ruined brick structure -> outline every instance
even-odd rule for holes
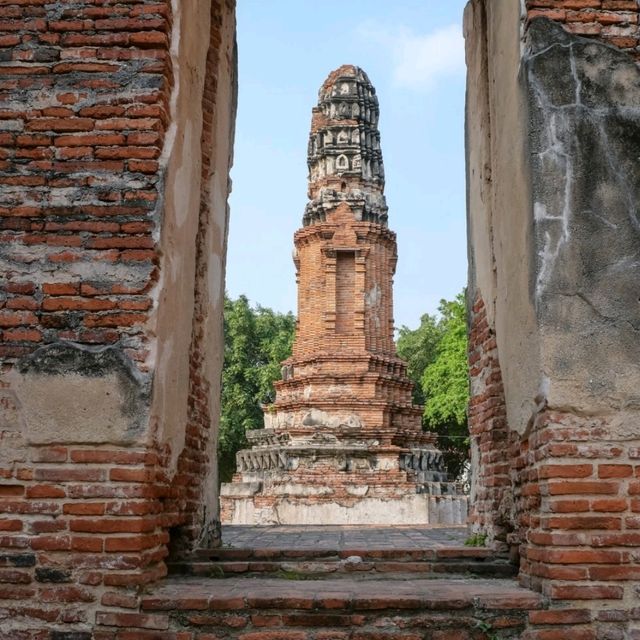
[[[215,463],[227,207],[235,102],[234,6],[232,0],[6,0],[0,7],[0,634],[9,640],[208,640],[221,638],[311,640],[439,640],[487,638],[630,640],[640,638],[640,477],[637,206],[640,182],[639,7],[636,0],[471,0],[465,16],[468,66],[467,137],[472,399],[470,414],[474,468],[472,523],[520,561],[520,582],[543,596],[502,584],[433,580],[391,588],[316,592],[315,585],[275,580],[250,592],[209,581],[165,579],[167,556],[184,560],[195,546],[215,546],[218,516]],[[315,172],[318,187],[298,239],[298,259],[329,241],[313,237],[351,207],[373,217],[350,225],[361,225],[389,285],[394,252],[373,164],[366,198],[340,198],[351,187]],[[337,234],[338,248],[321,269],[336,285],[336,314],[312,315],[316,340],[330,327],[353,350],[364,349],[361,331],[376,324],[366,305],[341,293],[363,282],[352,234]],[[389,310],[379,309],[381,325],[356,366],[380,362],[381,393],[410,418],[402,367],[391,351]],[[297,361],[322,362],[312,334],[293,356],[293,376],[282,382],[275,416],[295,411]],[[446,561],[459,562],[460,548],[425,555],[412,569],[423,571]],[[359,149],[352,138],[334,143],[349,164]],[[321,181],[336,193],[333,210],[318,199]],[[375,135],[365,146],[376,160]],[[340,376],[357,368],[345,364]]]
[[[469,286],[471,391],[470,421],[475,480],[471,495],[473,524],[521,556],[520,580],[550,598],[550,611],[533,613],[527,638],[559,638],[568,633],[583,638],[640,638],[640,511],[639,352],[637,302],[639,236],[636,207],[640,191],[640,105],[638,57],[640,5],[634,0],[527,0],[524,16],[517,4],[475,0],[468,4],[465,19],[468,71],[467,144],[470,281]]]
[[[233,482],[222,486],[222,521],[237,524],[368,524],[463,523],[466,519],[466,500],[448,479],[434,433],[421,432],[421,408],[411,403],[412,384],[406,374],[406,363],[397,357],[393,337],[392,282],[397,260],[396,235],[388,229],[383,164],[378,127],[378,99],[366,74],[359,68],[347,64],[332,72],[320,88],[318,105],[314,107],[308,149],[309,189],[302,227],[294,237],[298,288],[298,319],[292,357],[283,363],[283,380],[276,384],[276,402],[266,409],[265,428],[248,434],[253,448],[238,452],[238,471]]]
[[[215,457],[228,180],[234,122],[235,28],[232,2],[173,3],[167,0],[118,3],[21,0],[0,6],[0,406],[0,637],[5,638],[89,638],[91,628],[115,625],[114,616],[133,610],[129,623],[135,627],[139,588],[162,577],[169,547],[174,553],[216,539]]]

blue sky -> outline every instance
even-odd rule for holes
[[[239,93],[227,270],[227,291],[233,298],[244,293],[252,302],[281,311],[296,311],[295,269],[291,258],[293,233],[301,224],[307,185],[306,150],[312,106],[316,103],[318,89],[330,71],[342,64],[357,64],[367,72],[378,93],[380,104],[380,124],[390,228],[398,234],[399,261],[394,283],[395,324],[416,328],[423,313],[434,313],[441,298],[451,299],[466,283],[464,143],[464,57],[461,23],[465,0],[321,0],[239,0],[238,7]]]

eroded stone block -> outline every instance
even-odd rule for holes
[[[22,436],[29,444],[70,443],[124,443],[137,441],[145,437],[148,402],[148,382],[124,353],[116,347],[90,347],[67,343],[56,343],[39,349],[20,361],[16,371],[8,375],[8,383],[15,399],[15,409],[4,412],[4,419],[12,419],[22,432]]]

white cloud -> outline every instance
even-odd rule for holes
[[[436,84],[444,79],[465,73],[464,41],[461,26],[454,24],[438,29],[426,34],[416,34],[411,29],[404,27],[392,29],[382,27],[373,23],[366,23],[359,28],[358,34],[370,43],[383,46],[390,54],[393,64],[393,75],[395,83],[401,87],[414,90],[428,91]]]

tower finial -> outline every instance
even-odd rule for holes
[[[310,200],[306,208],[303,222],[304,226],[325,220],[327,211],[345,201],[350,205],[357,219],[386,224],[387,220],[387,208],[384,196],[384,171],[378,126],[379,108],[375,89],[364,70],[352,65],[344,65],[330,73],[319,90],[317,106],[313,108],[308,150],[309,185],[308,192]]]

